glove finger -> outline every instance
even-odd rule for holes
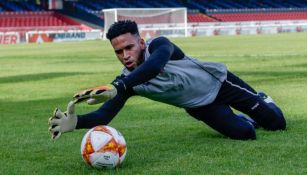
[[[103,93],[108,90],[110,90],[113,88],[110,86],[97,86],[99,87],[90,88],[82,91],[74,95],[73,98],[74,104],[76,104],[84,101],[87,100],[92,97],[95,96],[99,95]]]
[[[55,108],[55,111],[54,109],[53,114],[51,118],[57,118],[56,114],[59,109],[60,108]]]
[[[84,101],[90,97],[85,97],[87,98],[73,98],[73,100],[71,100],[75,103],[74,104],[80,103]]]
[[[87,104],[92,105],[98,104],[100,102],[98,101],[94,98],[91,98],[87,100]]]
[[[53,115],[53,118],[61,119],[61,118],[65,117],[64,113],[58,108],[56,108]]]
[[[53,115],[52,118],[51,116],[48,120],[48,125],[50,125],[51,120],[55,119]]]
[[[85,96],[87,96],[91,93],[93,89],[86,89],[88,90],[84,90],[77,93],[72,97],[74,98],[81,98]]]
[[[101,87],[96,87],[98,88],[94,89],[93,90],[90,94],[90,96],[97,95],[99,95],[107,91],[112,89],[112,87],[110,86],[99,86]]]
[[[53,134],[56,132],[60,132],[60,126],[58,125],[54,125],[54,127],[49,127],[49,131],[52,135]]]
[[[55,125],[51,126],[53,127],[49,127],[49,131],[51,135],[51,139],[55,140],[59,138],[61,136],[60,127],[61,126]]]
[[[92,88],[88,89],[90,90],[95,91],[101,90],[102,91],[109,90],[113,87],[106,85],[108,86],[100,86]]]
[[[80,98],[80,93],[77,93],[73,95],[73,98]]]
[[[68,104],[67,109],[67,113],[68,115],[72,115],[75,114],[75,105],[74,101],[70,101]]]
[[[82,102],[91,97],[89,96],[91,95],[85,95],[83,96],[77,97],[73,97],[73,100],[75,104]]]
[[[90,97],[89,94],[93,91],[90,89],[86,89],[88,90],[84,90],[78,93],[76,93],[73,97],[74,104],[76,104],[82,102]]]
[[[54,140],[56,140],[61,136],[61,132],[54,132],[56,133],[52,134],[52,137],[50,137]]]
[[[96,98],[94,97],[98,97],[98,98],[103,100],[106,101],[114,97],[117,93],[115,90],[111,90],[103,91],[100,90],[99,92],[95,92],[93,91],[90,95],[90,96]]]
[[[54,118],[50,118],[49,122],[49,126],[53,127],[55,125],[59,125],[61,121],[61,119]]]
[[[105,89],[100,89],[96,90],[93,90],[90,94],[90,96],[100,95],[101,94],[107,90]]]
[[[61,112],[58,108],[56,108],[53,113],[53,116],[48,119],[48,125],[50,126],[49,130],[50,132],[50,128],[54,128],[56,124],[57,125],[58,125],[60,121],[60,120],[62,117],[63,116],[58,113],[58,112],[62,113]]]

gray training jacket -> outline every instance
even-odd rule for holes
[[[154,78],[145,83],[138,85],[133,87],[133,89],[138,95],[157,101],[184,108],[194,108],[206,105],[212,103],[215,99],[219,91],[223,81],[227,78],[227,69],[225,65],[221,63],[205,62],[185,56],[183,59],[177,60],[169,60],[162,71]],[[147,47],[145,55],[145,61],[149,59],[150,54]],[[127,76],[131,73],[128,69],[124,68],[122,73]]]

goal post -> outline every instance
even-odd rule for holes
[[[187,8],[114,8],[112,9],[103,9],[104,17],[104,29],[103,38],[106,39],[106,34],[110,26],[115,22],[122,20],[131,20],[135,21],[138,25],[140,34],[143,38],[147,39],[163,35],[163,36],[174,37],[184,37],[188,36],[187,27],[188,29],[187,20]]]

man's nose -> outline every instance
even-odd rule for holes
[[[124,50],[123,53],[123,55],[124,59],[128,59],[129,57],[129,52]]]

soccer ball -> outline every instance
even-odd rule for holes
[[[88,131],[84,136],[82,140],[81,147],[81,152],[83,160],[89,165],[93,167],[98,169],[107,168],[114,168],[120,165],[123,161],[126,155],[127,151],[126,142],[123,136],[120,132],[113,128],[109,126],[104,125],[100,125],[93,128]]]

